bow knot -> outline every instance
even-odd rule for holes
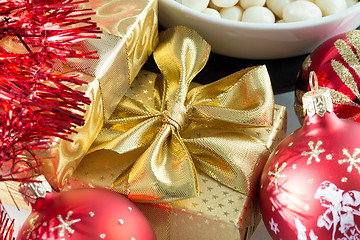
[[[174,127],[177,131],[185,130],[189,123],[187,116],[187,110],[184,105],[181,108],[181,106],[177,108],[176,111],[172,111],[172,113],[171,113],[167,110],[163,111],[162,115],[163,115],[165,123],[167,123]]]

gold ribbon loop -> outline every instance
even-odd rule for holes
[[[169,29],[161,34],[159,44],[153,54],[156,63],[165,78],[168,85],[168,98],[184,104],[190,83],[196,75],[200,72],[207,62],[210,52],[210,45],[199,35],[194,30],[183,27],[178,27],[176,28]],[[173,94],[177,94],[175,98]]]
[[[229,123],[222,126],[230,128],[235,127],[271,125],[273,120],[273,108],[274,104],[273,95],[270,79],[265,66],[258,66],[256,67],[248,68],[228,76],[211,84],[200,86],[191,90],[188,95],[188,101],[191,106],[189,113],[193,121],[201,122],[206,121],[206,124],[211,124],[219,127],[219,121],[223,121]]]
[[[134,200],[167,202],[196,196],[198,194],[197,171],[201,170],[221,183],[250,196],[261,172],[261,165],[264,164],[270,152],[264,143],[256,137],[256,128],[270,126],[273,119],[274,100],[268,73],[265,66],[261,66],[245,69],[208,85],[200,86],[191,89],[190,82],[204,66],[210,53],[210,46],[193,30],[183,27],[177,27],[160,34],[160,43],[154,53],[154,58],[162,73],[163,77],[139,79],[133,83],[131,89],[121,101],[92,148],[92,151],[103,149],[111,149],[117,152],[119,161],[129,153],[136,152],[134,159],[130,159],[130,167],[121,173],[113,184],[112,189],[125,193]]]

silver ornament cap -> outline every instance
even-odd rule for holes
[[[47,192],[52,192],[52,188],[43,175],[39,176],[35,177],[33,182],[25,182],[20,184],[19,191],[22,195],[24,199],[27,204],[35,204],[38,198],[45,198]]]
[[[333,105],[330,92],[329,89],[321,87],[318,86],[318,82],[317,77],[314,71],[312,71],[311,73],[310,71],[309,81],[311,89],[311,91],[306,92],[302,98],[304,114],[310,117],[312,117],[316,115],[318,115],[322,117],[324,116],[326,112],[333,112]]]

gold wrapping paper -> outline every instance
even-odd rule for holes
[[[72,142],[60,140],[48,151],[41,152],[42,171],[52,186],[59,189],[63,187],[87,151],[101,129],[103,124],[110,116],[116,106],[129,87],[131,83],[157,44],[157,0],[90,0],[88,4],[96,14],[92,17],[104,34],[99,35],[102,39],[89,39],[86,44],[89,48],[98,52],[99,60],[82,60],[76,59],[70,60],[69,66],[82,72],[83,78],[88,82],[88,86],[82,86],[80,90],[85,91],[87,96],[91,99],[92,103],[86,107],[85,120],[85,125],[76,129],[77,133],[70,136]]]
[[[153,204],[137,203],[137,205],[149,220],[156,234],[158,240],[195,240],[199,239],[214,240],[224,239],[229,240],[240,240],[250,239],[261,217],[254,200],[222,185],[205,175],[199,172],[199,187],[201,190],[199,197],[192,198],[167,204]]]
[[[209,55],[210,47],[195,31],[184,27],[179,27],[165,31],[160,36],[160,42],[154,53],[155,60],[163,75],[143,71],[139,75],[121,101],[95,141],[88,156],[83,159],[74,175],[74,179],[117,191],[136,201],[159,202],[167,202],[199,196],[198,176],[197,171],[201,171],[222,184],[246,196],[252,197],[256,192],[262,168],[272,150],[285,134],[284,128],[273,130],[274,103],[271,85],[265,66],[261,66],[245,69],[208,85],[192,87],[190,83],[205,64]]]

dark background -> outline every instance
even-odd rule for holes
[[[268,70],[272,83],[274,94],[282,93],[294,90],[295,88],[296,79],[302,63],[308,54],[295,57],[270,60],[251,60],[228,57],[213,53],[211,53],[208,61],[205,67],[197,76],[193,81],[203,84],[212,82],[245,68],[265,64]],[[157,68],[151,56],[144,67],[147,70],[158,72]],[[164,30],[163,26],[159,26],[159,31]],[[360,27],[356,28],[360,30]]]

